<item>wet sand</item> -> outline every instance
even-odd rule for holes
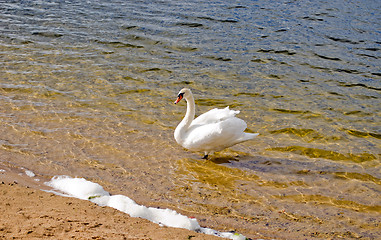
[[[220,238],[183,229],[162,227],[147,220],[139,218],[133,218],[112,208],[106,207],[101,207],[91,202],[67,197],[59,196],[39,189],[47,189],[42,180],[37,182],[7,166],[0,166],[3,170],[0,174],[0,239],[113,239],[201,239],[210,240]]]

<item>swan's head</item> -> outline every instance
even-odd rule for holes
[[[188,99],[191,95],[192,97],[192,93],[191,90],[187,88],[182,88],[184,89],[181,89],[179,93],[175,102],[174,103],[176,104],[182,100],[183,98]]]

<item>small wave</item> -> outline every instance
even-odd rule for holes
[[[340,140],[340,137],[336,136],[325,136],[317,131],[316,131],[312,129],[306,129],[288,128],[285,128],[281,129],[270,131],[271,134],[284,134],[293,135],[302,138],[304,141],[309,142],[317,141],[321,140],[328,141],[335,141]]]
[[[320,158],[327,159],[335,161],[349,161],[359,163],[375,160],[377,158],[373,154],[367,153],[358,154],[348,153],[345,154],[333,151],[325,150],[317,148],[311,148],[299,146],[290,146],[286,147],[277,147],[266,149],[272,151],[290,152],[301,155],[306,156],[310,158]]]
[[[309,67],[309,68],[323,71],[331,73],[334,72],[351,74],[367,76],[367,72],[363,72],[355,69],[335,68],[331,68],[313,65],[309,63],[301,63],[301,65]],[[334,61],[342,61],[340,58],[328,57],[321,55],[314,54],[321,58]],[[369,73],[376,76],[379,76],[378,73]],[[373,89],[376,90],[378,89]]]
[[[344,112],[344,115],[348,115],[346,116],[351,115],[364,116],[368,116],[372,115],[371,113],[367,113],[362,111],[352,111],[348,112]]]
[[[63,36],[63,34],[51,32],[33,32],[32,35],[36,35],[45,37],[54,38],[58,38]]]
[[[53,97],[59,95],[64,95],[67,93],[52,88],[46,87],[40,87],[25,85],[17,85],[3,84],[5,85],[0,85],[0,91],[9,92],[18,92],[22,93],[33,94],[43,97]]]
[[[267,63],[268,63],[268,61],[257,58],[258,59],[252,59],[251,62],[260,63],[264,64]]]
[[[313,21],[324,21],[324,19],[320,18],[313,17],[307,16],[305,17],[303,17],[303,19]]]
[[[339,82],[339,85],[345,87],[361,87],[373,90],[380,91],[381,91],[381,88],[379,88],[368,86],[364,84],[360,83],[352,84],[348,84],[343,82]]]
[[[246,9],[247,7],[239,5],[237,6],[229,7],[226,9]]]
[[[309,68],[319,70],[326,71],[330,72],[332,70],[329,68],[318,66],[317,66],[307,63],[301,63],[301,65],[309,67]]]
[[[342,72],[352,74],[362,74],[364,73],[357,70],[352,69],[348,69],[334,68],[336,69],[332,69],[337,72]]]
[[[344,180],[348,179],[349,180],[357,180],[365,182],[370,182],[374,183],[378,185],[381,185],[381,179],[366,173],[350,172],[337,172],[335,171],[333,172],[316,170],[304,169],[300,170],[295,171],[296,174],[301,175],[330,175],[334,177],[335,178]]]
[[[109,41],[95,40],[95,42],[101,44],[108,45],[112,46],[116,48],[144,48],[143,46],[137,45],[132,44],[119,41]]]
[[[216,99],[204,98],[200,98],[196,100],[196,104],[202,106],[211,106],[222,107],[226,107],[228,104],[225,100],[221,99]],[[234,105],[230,104],[229,104],[231,108]],[[236,104],[235,106],[237,106]]]
[[[341,96],[345,96],[336,92],[330,91],[329,91],[328,93],[332,95]]]
[[[312,112],[308,111],[303,111],[295,110],[283,109],[275,108],[271,110],[275,111],[288,114],[308,114]]]
[[[270,131],[271,134],[278,134],[283,133],[295,135],[301,137],[305,137],[312,134],[315,135],[316,135],[316,137],[322,138],[322,135],[321,135],[314,130],[312,129],[304,129],[288,128],[284,128],[282,129]]]
[[[290,55],[294,55],[297,53],[292,51],[286,50],[281,50],[265,49],[261,49],[256,52],[264,53],[268,53],[283,54],[288,55],[292,56]]]
[[[227,62],[228,61],[232,61],[232,59],[230,58],[219,57],[211,56],[206,56],[205,58],[211,59],[214,60]]]
[[[370,57],[368,58],[378,59],[378,57],[368,54],[356,54],[359,56]]]
[[[17,92],[32,93],[33,91],[30,87],[23,85],[18,85],[2,84],[4,85],[0,85],[0,90],[1,90],[5,92]]]
[[[218,22],[227,23],[238,23],[239,21],[232,19],[217,19],[209,17],[197,17],[195,18],[206,20]]]
[[[233,95],[236,96],[240,96],[244,95],[242,96],[258,97],[264,97],[264,95],[259,93],[254,93],[244,92],[240,92]]]
[[[201,50],[195,47],[188,46],[174,45],[167,45],[165,46],[163,47],[170,50],[170,51],[174,50],[172,51],[188,52],[193,52]]]
[[[379,48],[365,48],[365,50],[370,51],[380,51],[381,49]]]
[[[365,132],[351,129],[341,129],[344,131],[353,136],[364,138],[371,137],[378,139],[381,139],[381,134],[369,132]]]
[[[134,25],[130,25],[128,26],[123,26],[120,28],[127,30],[135,29],[139,27]]]
[[[268,78],[273,79],[281,79],[282,77],[282,76],[274,74],[270,74],[269,73]]]
[[[274,195],[274,198],[278,198],[284,200],[289,200],[297,202],[314,202],[315,204],[319,204],[337,207],[345,209],[348,209],[360,212],[380,212],[381,210],[381,206],[379,205],[367,205],[358,203],[353,201],[338,199],[331,197],[321,195],[317,194],[311,195],[302,194],[300,195]]]
[[[354,41],[347,39],[343,38],[339,38],[333,37],[327,35],[326,37],[331,40],[338,42],[345,43],[353,44],[354,45],[359,44],[359,42]]]
[[[347,179],[351,179],[358,180],[366,182],[373,182],[379,185],[381,185],[381,179],[375,177],[369,174],[358,173],[354,172],[335,172],[334,174],[336,178]]]
[[[177,26],[184,26],[194,28],[203,27],[204,25],[200,23],[194,23],[180,22],[181,23],[176,23]]]
[[[145,88],[141,89],[134,89],[122,91],[117,93],[116,95],[124,95],[128,94],[127,95],[135,93],[140,93],[138,94],[148,92],[152,91],[149,89],[144,89]]]
[[[340,58],[332,57],[326,57],[328,56],[320,55],[315,53],[315,55],[323,59],[335,61],[341,61],[341,59]]]
[[[151,68],[147,69],[141,71],[143,72],[149,72],[164,71],[170,73],[171,73],[171,71],[166,69],[156,68]]]

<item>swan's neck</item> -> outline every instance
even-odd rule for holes
[[[188,128],[191,124],[194,119],[195,113],[195,104],[193,96],[192,95],[186,99],[187,103],[187,110],[185,116],[181,122],[183,129],[188,129]]]
[[[175,130],[174,135],[176,141],[181,145],[183,145],[184,142],[190,126],[194,118],[195,112],[195,104],[193,96],[191,96],[186,99],[187,105],[187,110],[185,116],[181,122],[178,125]]]

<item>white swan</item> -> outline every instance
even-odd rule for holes
[[[194,119],[195,111],[195,104],[193,95],[190,89],[184,87],[179,93],[175,105],[182,99],[185,98],[187,105],[186,115],[176,128],[174,134],[175,141],[185,148],[192,151],[203,151],[205,154],[203,158],[206,159],[211,153],[222,150],[233,145],[255,138],[258,134],[246,133],[243,131],[247,128],[247,124],[243,120],[234,116],[240,112],[238,111],[230,110],[229,107],[222,109],[213,109],[205,113]]]

